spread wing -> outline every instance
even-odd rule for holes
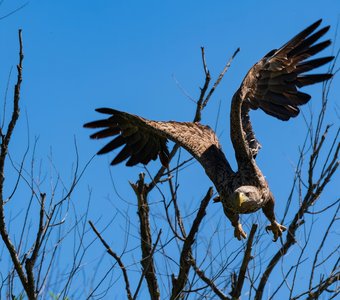
[[[232,133],[232,137],[235,150],[237,153],[236,147],[240,148],[243,153],[239,153],[240,159],[246,159],[246,156],[253,158],[257,153],[259,146],[251,126],[248,113],[250,109],[261,109],[266,113],[281,120],[287,121],[292,117],[296,117],[299,113],[299,106],[307,103],[312,97],[308,94],[300,91],[299,88],[327,80],[331,78],[332,74],[327,73],[315,74],[306,73],[331,61],[335,58],[331,56],[313,59],[309,59],[327,47],[331,44],[330,40],[323,41],[318,43],[318,40],[331,28],[327,26],[316,31],[322,20],[319,20],[298,34],[280,48],[272,50],[250,69],[243,81],[240,88],[234,96],[232,106],[231,114],[232,126],[236,129]],[[240,147],[239,143],[247,144]]]
[[[208,127],[197,123],[187,122],[176,122],[172,121],[166,122],[151,121],[135,115],[108,108],[100,108],[95,111],[105,114],[109,114],[108,118],[91,122],[84,125],[87,128],[101,129],[90,136],[93,139],[110,138],[115,137],[105,146],[97,154],[105,154],[121,147],[123,147],[112,161],[111,166],[126,160],[126,166],[133,166],[139,163],[147,164],[152,160],[156,160],[158,156],[162,164],[167,167],[170,159],[169,152],[167,146],[167,140],[169,139],[183,147],[201,163],[208,175],[214,182],[218,167],[228,174],[234,173],[233,172],[222,151],[218,140],[214,132]]]
[[[124,146],[112,161],[110,165],[115,165],[128,159],[126,163],[127,166],[133,166],[139,163],[148,164],[151,160],[155,160],[159,157],[163,165],[168,165],[169,161],[169,152],[167,146],[167,140],[165,135],[155,135],[152,127],[147,125],[144,119],[137,116],[135,116],[111,109],[105,108],[96,109],[97,112],[112,115],[106,119],[103,119],[91,122],[85,124],[84,127],[88,128],[101,129],[98,131],[91,135],[90,138],[95,139],[109,138],[116,137],[103,147],[103,148],[97,152],[98,155],[105,154]]]

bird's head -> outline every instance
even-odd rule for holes
[[[237,210],[242,210],[243,206],[244,208],[250,206],[251,206],[251,204],[255,202],[257,203],[261,200],[261,196],[258,189],[254,186],[242,186],[238,188],[231,194],[230,199],[232,207]]]

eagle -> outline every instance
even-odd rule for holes
[[[233,170],[224,153],[215,132],[208,126],[196,122],[154,121],[135,115],[110,108],[97,108],[97,112],[108,115],[106,118],[86,123],[84,127],[100,130],[89,136],[93,139],[112,138],[97,154],[105,154],[118,148],[123,147],[110,164],[115,165],[127,160],[126,166],[133,166],[139,163],[146,165],[152,160],[159,158],[162,165],[168,167],[170,156],[166,141],[170,140],[187,150],[202,166],[218,192],[215,201],[222,203],[224,212],[234,228],[234,236],[239,240],[247,238],[239,219],[239,215],[255,212],[261,208],[270,223],[265,229],[273,232],[273,240],[276,241],[287,228],[277,222],[274,211],[275,200],[266,180],[255,160],[261,146],[255,136],[250,119],[249,112],[259,108],[267,114],[281,120],[286,121],[299,115],[299,107],[307,103],[312,98],[309,94],[301,92],[299,88],[328,80],[333,76],[329,73],[313,74],[307,73],[333,60],[334,56],[309,59],[326,48],[331,44],[330,40],[317,42],[329,30],[330,26],[318,28],[323,20],[320,19],[299,33],[280,48],[270,51],[249,70],[236,93],[232,96],[230,115],[230,136],[235,153],[238,167],[237,171]]]

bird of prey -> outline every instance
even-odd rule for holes
[[[87,123],[83,127],[99,129],[99,131],[91,135],[92,140],[116,136],[105,146],[97,154],[104,154],[123,146],[123,148],[113,160],[111,165],[115,165],[127,159],[126,166],[133,166],[139,163],[146,165],[152,160],[159,158],[163,166],[167,167],[170,159],[169,152],[167,146],[167,140],[171,140],[187,150],[202,166],[208,176],[215,186],[219,195],[216,200],[222,203],[224,212],[234,227],[234,236],[240,240],[247,237],[239,221],[239,214],[252,213],[261,208],[271,224],[265,228],[272,231],[275,242],[286,228],[277,222],[274,213],[274,197],[263,174],[257,165],[255,158],[261,146],[256,139],[250,122],[249,111],[259,108],[269,115],[281,120],[286,121],[299,114],[299,106],[306,104],[312,98],[308,94],[301,92],[299,88],[331,79],[332,74],[312,74],[308,72],[331,61],[335,57],[331,56],[309,59],[330,45],[331,41],[316,42],[329,30],[329,26],[317,29],[323,20],[319,20],[298,34],[280,48],[272,50],[251,68],[245,77],[241,85],[232,98],[230,117],[230,134],[239,170],[234,171],[226,158],[216,135],[211,128],[196,122],[152,121],[135,115],[109,108],[97,108],[97,112],[108,115],[107,118]]]

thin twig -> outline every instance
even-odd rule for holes
[[[205,275],[204,271],[200,270],[196,263],[194,259],[192,259],[191,262],[192,266],[196,273],[201,279],[203,281],[210,287],[217,297],[218,297],[223,300],[230,300],[230,298],[223,293],[215,284],[212,280]]]
[[[0,21],[12,15],[22,9],[29,4],[29,2],[25,2],[25,3],[17,8],[2,16],[0,16]]]
[[[110,247],[108,244],[103,238],[94,225],[90,220],[89,223],[92,229],[100,240],[106,249],[109,255],[111,255],[117,262],[119,266],[122,271],[125,283],[125,287],[128,299],[131,300],[133,299],[131,293],[129,280],[125,266],[122,261],[121,257],[116,254]]]
[[[232,62],[240,50],[240,48],[237,48],[230,59],[229,60],[222,71],[211,89],[208,94],[203,103],[203,108],[206,106],[211,96],[223,78],[225,74],[228,70],[230,67]]]
[[[333,225],[336,220],[337,220],[338,216],[338,212],[340,208],[340,201],[331,221],[328,226],[326,231],[318,248],[315,254],[311,270],[310,278],[309,283],[309,290],[311,290],[314,276],[314,272],[316,271],[316,265],[318,261],[319,255],[323,247]]]

